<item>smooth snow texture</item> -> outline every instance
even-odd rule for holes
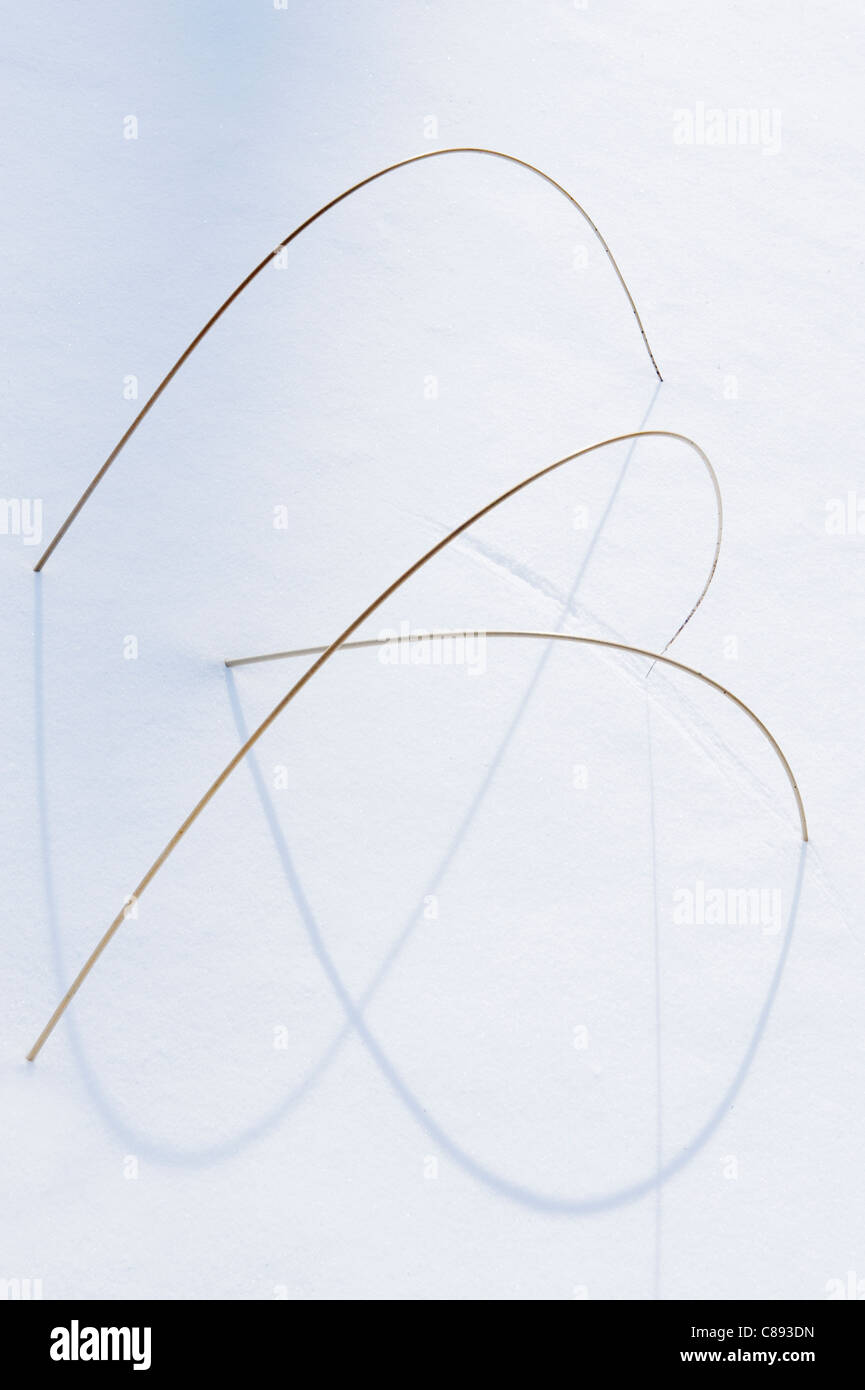
[[[294,1298],[818,1298],[865,1263],[861,1182],[863,1051],[861,639],[861,193],[857,55],[863,22],[854,6],[457,5],[108,6],[6,15],[7,180],[1,216],[8,347],[4,499],[40,500],[46,542],[173,359],[241,277],[314,208],[375,169],[434,145],[489,144],[537,164],[574,193],[600,228],[628,282],[665,380],[660,388],[611,265],[568,203],[526,172],[472,156],[412,165],[335,208],[233,305],[148,417],[37,580],[25,535],[0,535],[4,588],[2,1104],[0,1279],[40,1279],[44,1296]],[[784,772],[757,731],[719,696],[672,672],[598,650],[491,640],[483,664],[384,663],[376,650],[339,654],[299,696],[205,812],[120,932],[35,1066],[23,1057],[69,981],[148,864],[245,736],[296,678],[285,662],[226,671],[224,659],[324,642],[440,536],[521,476],[596,440],[645,427],[696,438],[719,471],[725,544],[708,599],[670,651],[744,698],[780,740],[804,795],[813,839],[804,853]],[[685,446],[651,438],[561,470],[486,518],[376,613],[369,629],[558,628],[660,650],[694,603],[713,553],[713,494]],[[767,141],[683,142],[684,112],[768,111]]]

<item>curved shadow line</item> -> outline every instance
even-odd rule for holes
[[[325,204],[292,231],[242,280],[205,324],[181,354],[146,402],[74,506],[34,567],[38,573],[47,561],[113,463],[168,385],[197,347],[230,306],[271,261],[306,229],[331,209],[361,189],[394,171],[430,159],[455,154],[477,154],[498,158],[523,168],[543,179],[565,197],[583,217],[600,243],[627,297],[640,331],[643,342],[659,381],[663,379],[651,349],[636,305],[611,250],[594,222],[582,206],[565,188],[549,175],[529,162],[501,151],[479,147],[454,147],[429,151],[398,161],[361,180]]]
[[[640,438],[656,437],[677,440],[695,451],[709,474],[714,490],[717,512],[717,530],[712,565],[699,597],[679,630],[684,626],[703,601],[716,570],[722,537],[723,521],[720,488],[713,466],[704,451],[689,437],[667,430],[639,430],[597,442],[562,458],[521,480],[474,513],[447,534],[401,574],[355,617],[337,638],[317,656],[311,665],[259,725],[213,781],[146,872],[131,896],[138,900],[191,826],[254,745],[302,689],[377,609],[438,554],[475,523],[530,486],[567,464],[602,449]],[[76,976],[27,1055],[29,1061],[34,1061],[73,997],[125,919],[128,909],[125,904],[108,927]]]
[[[136,1155],[173,1167],[197,1167],[216,1163],[239,1152],[243,1146],[271,1134],[310,1092],[352,1035],[351,1025],[346,1022],[308,1072],[271,1111],[228,1139],[205,1148],[185,1149],[163,1147],[142,1130],[134,1128],[116,1109],[91,1066],[77,1028],[74,1012],[68,1013],[67,1026],[73,1055],[93,1106],[106,1125],[120,1135]],[[45,743],[45,701],[42,576],[36,580],[34,630],[34,668],[37,784],[40,836],[47,909],[58,987],[63,989],[64,964],[55,889],[49,824]],[[550,642],[545,648],[501,744],[466,813],[423,892],[434,892],[453,860],[476,815],[524,715],[554,647]],[[566,619],[620,492],[637,443],[633,440],[562,608],[560,624]],[[412,911],[359,1001],[362,1009],[374,995],[416,924],[418,912]],[[245,740],[248,733],[231,671],[225,671],[230,704],[240,740]],[[650,416],[661,387],[657,384],[640,425],[643,429]],[[266,787],[260,787],[266,799]]]
[[[657,1164],[651,1176],[611,1192],[574,1200],[540,1192],[501,1176],[457,1144],[423,1105],[391,1061],[366,1024],[362,1011],[364,1004],[355,1004],[330,956],[304,891],[255,756],[249,757],[249,765],[264,812],[287,879],[316,954],[345,1011],[349,1028],[357,1033],[391,1087],[421,1127],[468,1174],[497,1193],[520,1204],[553,1215],[592,1215],[634,1202],[666,1183],[698,1154],[725,1118],[749,1071],[767,1023],[785,965],[798,912],[806,855],[806,840],[800,846],[795,882],[787,929],[777,963],[751,1039],[732,1080],[715,1110],[693,1139],[665,1164]],[[548,637],[552,634],[513,633],[497,635]]]
[[[358,1031],[390,1083],[418,1121],[456,1162],[484,1184],[523,1204],[558,1215],[590,1214],[634,1201],[664,1183],[693,1158],[719,1126],[744,1081],[764,1031],[780,981],[796,922],[805,858],[805,843],[801,848],[787,932],[767,995],[748,1048],[724,1097],[694,1140],[649,1178],[614,1193],[577,1201],[547,1196],[502,1178],[464,1152],[424,1110],[364,1024],[358,1007],[352,1002],[327,952],[299,880],[257,761],[250,757],[249,764],[268,824],[316,953],[347,1014],[347,1023],[289,1098],[264,1119],[233,1140],[205,1151],[182,1152],[161,1149],[117,1114],[102,1091],[88,1063],[72,1017],[68,1021],[73,1050],[91,1098],[103,1118],[133,1144],[136,1152],[167,1164],[185,1166],[217,1161],[238,1151],[240,1144],[265,1135],[308,1093],[352,1031]],[[58,971],[63,970],[51,862],[44,746],[44,702],[43,619],[41,585],[36,586],[35,647],[38,782],[40,793],[40,832],[45,864],[47,898]],[[230,674],[226,671],[232,707],[242,737],[245,724]]]
[[[89,1095],[103,1121],[121,1135],[135,1153],[166,1165],[186,1167],[210,1164],[237,1153],[245,1145],[273,1131],[309,1093],[352,1035],[350,1023],[344,1025],[308,1072],[272,1110],[230,1138],[207,1148],[183,1149],[161,1147],[142,1131],[134,1128],[116,1111],[91,1067],[78,1034],[73,1012],[67,1018],[72,1050]],[[501,742],[469,806],[424,889],[419,906],[410,913],[358,1002],[362,1010],[371,1001],[416,925],[423,896],[435,892],[457,854],[485,798],[530,703],[554,649],[554,643],[547,643]],[[63,972],[62,945],[54,887],[49,829],[45,764],[43,614],[40,575],[36,588],[36,611],[34,627],[34,681],[36,692],[37,779],[40,831],[50,931],[54,949],[58,985],[62,988]],[[633,440],[562,607],[558,631],[568,615],[623,485],[637,442]],[[248,735],[232,672],[225,671],[229,699],[238,735],[243,742]],[[661,388],[657,383],[639,428],[647,424]]]
[[[555,647],[551,640],[546,645],[513,714],[502,739],[459,823],[439,859],[420,896],[420,900],[409,914],[359,999],[359,1006],[363,1011],[375,995],[417,925],[424,898],[436,892],[455,859],[505,759],[507,752],[528,709]],[[637,442],[633,439],[595,531],[564,602],[556,632],[560,630],[569,613],[625,479]],[[230,668],[227,672],[229,696],[239,737],[244,741],[248,735]],[[640,426],[644,427],[651,413],[661,387],[657,384]],[[352,1035],[348,1025],[341,1038],[340,1043]]]
[[[240,1151],[243,1145],[267,1134],[295,1107],[312,1088],[335,1054],[341,1038],[335,1040],[309,1072],[271,1112],[239,1134],[223,1142],[204,1149],[183,1150],[161,1146],[126,1120],[106,1093],[91,1066],[77,1028],[73,1011],[67,1017],[67,1030],[73,1055],[91,1102],[103,1121],[128,1144],[131,1152],[168,1166],[197,1167],[217,1162]],[[49,816],[45,721],[44,643],[43,636],[44,620],[41,575],[36,583],[34,618],[34,662],[37,795],[39,811],[39,837],[43,866],[47,914],[58,987],[62,988],[64,962],[54,877]]]

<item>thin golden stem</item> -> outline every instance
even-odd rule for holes
[[[807,822],[801,794],[789,763],[780,746],[763,721],[738,697],[712,678],[697,670],[660,653],[610,640],[558,632],[527,630],[464,630],[442,630],[383,636],[346,642],[340,649],[344,651],[400,644],[463,639],[482,635],[484,639],[507,638],[521,638],[567,642],[598,647],[643,657],[689,674],[723,695],[747,715],[769,742],[781,763],[792,788],[799,816],[803,841],[808,842]],[[236,667],[322,653],[327,647],[316,646],[227,660],[226,667]]]
[[[684,443],[696,451],[711,477],[718,505],[716,541],[711,568],[698,600],[691,611],[695,612],[704,598],[716,569],[722,534],[719,485],[712,465],[703,451],[694,441],[683,435],[663,430],[644,430],[627,433],[593,444],[562,458],[530,475],[508,489],[469,517],[428,550],[362,610],[333,642],[319,653],[311,665],[259,725],[207,789],[138,884],[131,896],[137,901],[197,818],[246,755],[290,703],[335,653],[377,609],[430,561],[479,520],[539,480],[567,464],[604,448],[639,438],[669,438]],[[27,1056],[30,1061],[34,1060],[90,971],[123,922],[128,910],[125,906],[115,918],[75,978]]]
[[[271,250],[235,288],[189,343],[140,410],[65,519],[34,567],[36,573],[41,570],[110,468],[168,385],[202,341],[230,306],[275,257],[304,231],[331,209],[361,189],[394,171],[425,160],[456,154],[479,154],[504,160],[537,175],[563,195],[583,217],[600,243],[625,293],[639,328],[642,339],[659,381],[663,379],[652,351],[636,305],[612,252],[596,225],[584,208],[565,188],[549,175],[529,162],[501,151],[479,147],[453,147],[429,151],[396,162],[359,181],[324,205],[299,225]]]

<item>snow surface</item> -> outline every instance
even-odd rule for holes
[[[581,199],[619,260],[665,378],[660,390],[623,292],[589,228],[556,192],[523,170],[479,155],[430,160],[377,181],[318,222],[234,304],[159,401],[38,579],[23,536],[0,535],[3,582],[2,1143],[0,1279],[39,1279],[44,1297],[511,1299],[819,1298],[865,1274],[862,826],[865,797],[860,699],[863,535],[827,533],[827,501],[865,493],[862,458],[861,9],[851,3],[374,3],[89,3],[5,8],[3,278],[7,328],[4,498],[43,499],[46,542],[176,355],[263,254],[327,199],[383,165],[436,146],[491,145],[539,165]],[[794,766],[812,836],[803,851],[792,792],[766,740],[729,702],[684,674],[600,649],[490,639],[482,669],[382,662],[378,651],[338,653],[273,726],[198,821],[119,933],[34,1066],[23,1057],[88,951],[211,779],[302,670],[298,660],[226,670],[225,658],[325,642],[444,532],[524,475],[590,443],[643,427],[693,436],[717,467],[724,499],[724,544],[712,589],[670,654],[730,687],[766,721]],[[662,648],[696,600],[711,560],[716,516],[707,474],[685,445],[656,438],[577,460],[488,516],[396,594],[365,628],[538,628]],[[780,112],[782,146],[676,144],[674,112],[699,107]],[[674,896],[698,886],[764,891],[782,912],[750,925],[681,925]]]

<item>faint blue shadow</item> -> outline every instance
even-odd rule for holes
[[[308,1074],[274,1110],[232,1138],[205,1148],[184,1150],[154,1143],[151,1137],[127,1121],[104,1091],[88,1059],[75,1022],[75,1004],[73,1000],[57,1029],[65,1031],[88,1097],[107,1126],[120,1136],[134,1154],[168,1165],[198,1167],[218,1162],[237,1153],[247,1144],[274,1130],[314,1086],[339,1046],[342,1037],[335,1040]],[[34,641],[34,698],[37,788],[39,831],[48,922],[58,993],[64,993],[68,984],[56,899],[50,829],[46,765],[44,650],[42,572],[35,574]]]
[[[805,860],[806,844],[802,843],[787,929],[772,980],[751,1039],[732,1082],[715,1111],[694,1139],[673,1158],[641,1181],[604,1194],[578,1199],[549,1195],[514,1182],[492,1170],[458,1145],[433,1117],[405,1081],[368,1028],[362,1010],[374,987],[368,987],[359,1006],[352,998],[330,956],[297,873],[270,796],[253,751],[246,758],[288,882],[316,955],[345,1011],[348,1024],[343,1036],[356,1032],[400,1100],[427,1133],[450,1158],[473,1177],[503,1196],[546,1213],[568,1215],[590,1215],[638,1200],[667,1181],[698,1153],[726,1116],[748,1072],[765,1029],[787,957],[798,911]],[[235,691],[230,682],[232,705],[238,711]],[[245,732],[241,719],[239,733]]]
[[[577,1201],[542,1194],[497,1175],[459,1147],[424,1109],[367,1028],[362,1014],[418,920],[419,910],[412,913],[357,1005],[349,996],[328,953],[300,883],[257,763],[250,754],[248,761],[283,867],[317,956],[346,1013],[347,1022],[306,1076],[273,1111],[228,1141],[201,1149],[185,1151],[158,1145],[120,1116],[100,1085],[88,1061],[74,1021],[74,1004],[65,1016],[66,1031],[87,1092],[104,1121],[124,1138],[138,1154],[171,1165],[204,1166],[237,1153],[244,1145],[272,1131],[313,1088],[353,1031],[358,1033],[400,1098],[440,1147],[473,1176],[504,1196],[551,1213],[588,1214],[636,1200],[668,1179],[701,1148],[719,1124],[746,1075],[766,1023],[789,946],[798,905],[804,862],[804,846],[800,861],[787,935],[757,1028],[732,1085],[716,1111],[693,1142],[646,1180],[615,1192]],[[42,575],[35,576],[34,665],[38,802],[46,900],[58,986],[64,990],[66,979],[53,876],[46,775],[44,644]],[[552,641],[545,649],[493,761],[423,896],[438,884],[454,858],[490,786],[538,684],[553,647]],[[636,441],[633,442],[564,605],[556,631],[562,628],[625,477]],[[242,739],[247,735],[233,680],[228,672],[229,698]],[[659,390],[657,386],[640,428],[646,424]]]

